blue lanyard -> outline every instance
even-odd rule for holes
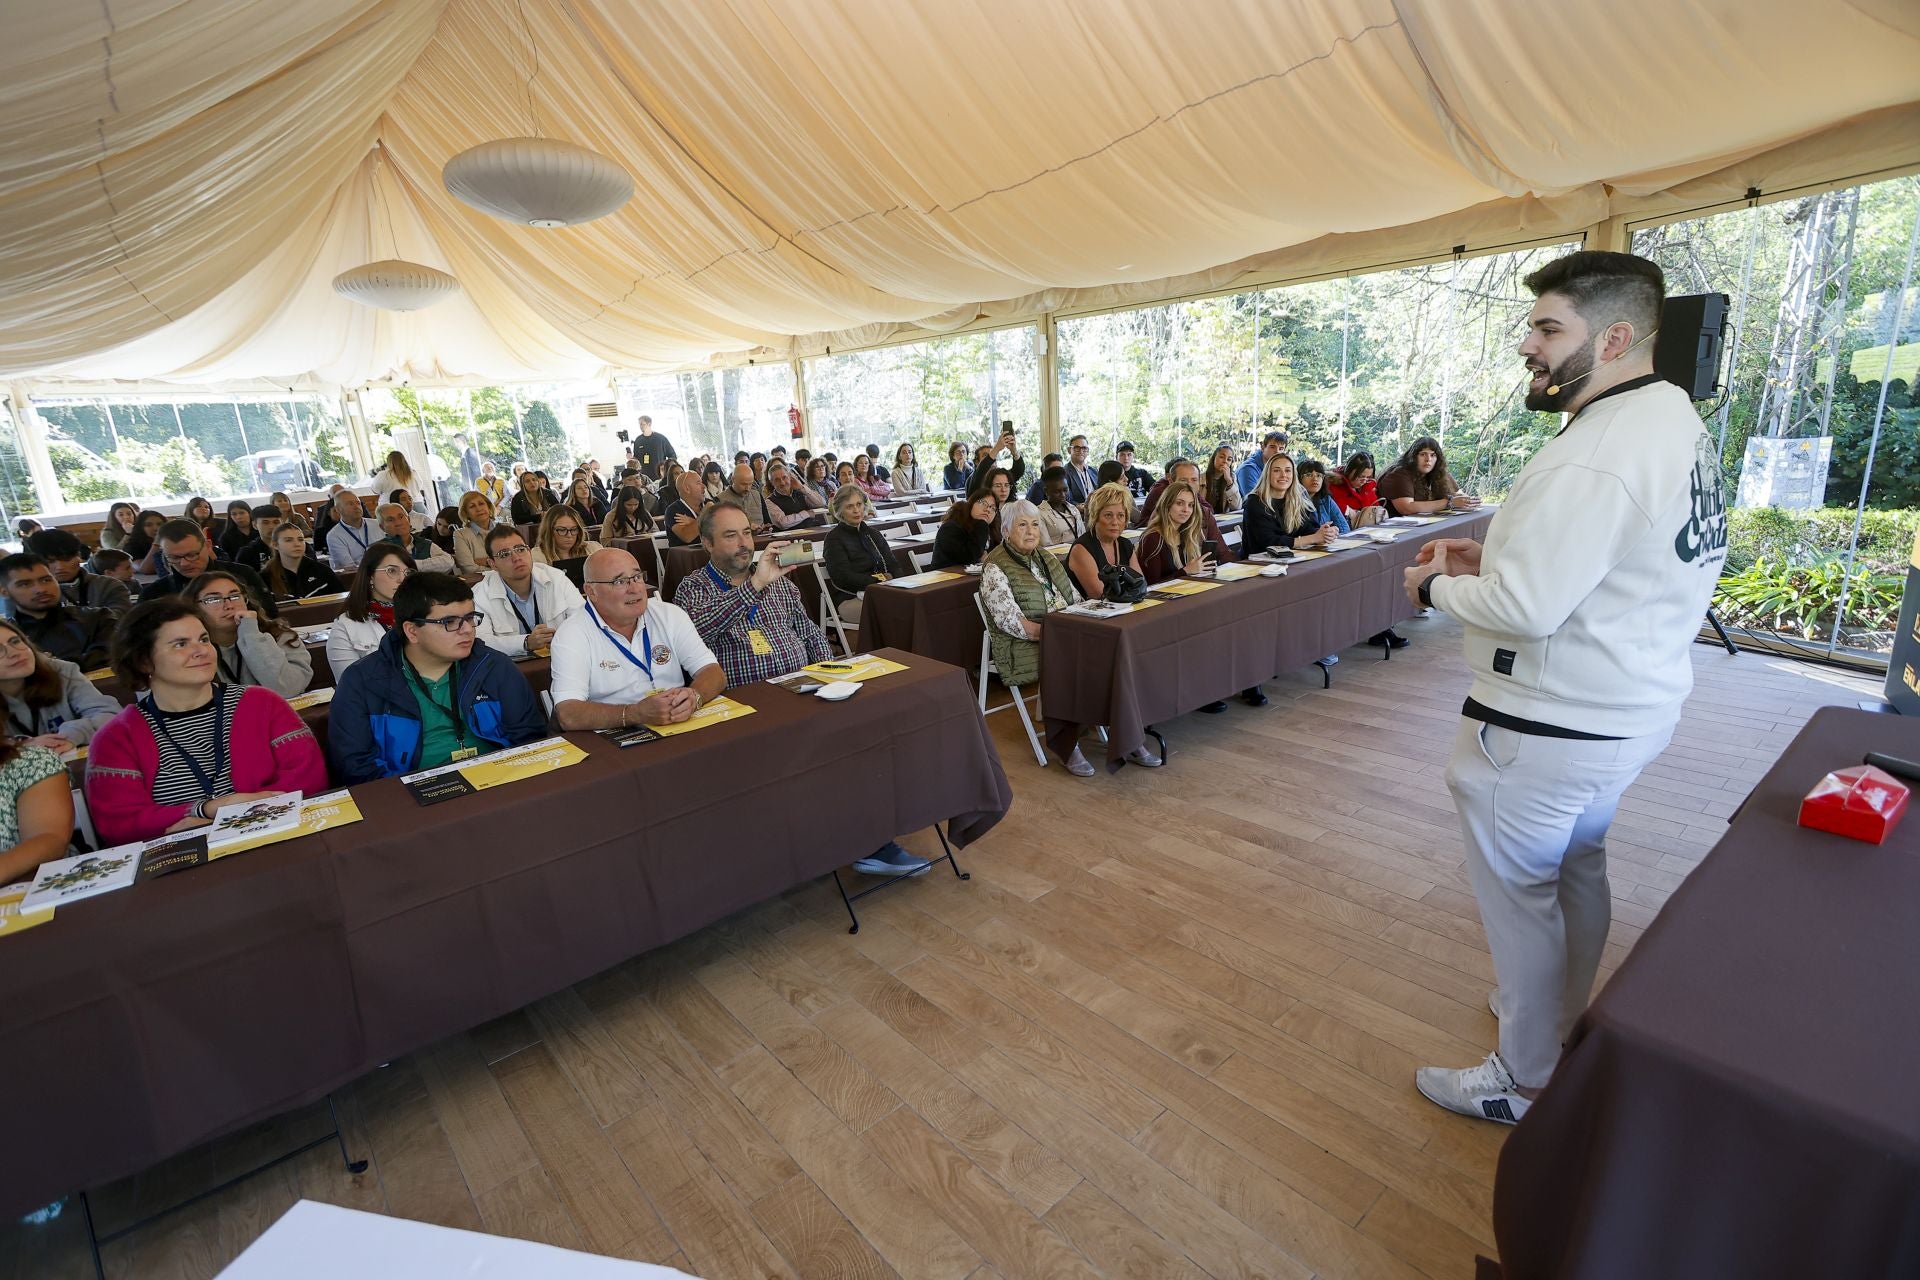
[[[354,527],[339,521],[336,526],[347,533],[350,539],[358,543],[363,553],[369,548],[369,536],[363,532],[356,532]],[[365,526],[363,521],[362,530]]]
[[[642,656],[636,656],[611,629],[606,626],[590,603],[585,606],[588,614],[603,634],[622,654],[629,662],[643,671],[651,682],[653,678],[653,670],[650,640],[647,626],[643,624],[640,637]]]
[[[209,799],[214,797],[217,778],[225,770],[228,744],[224,712],[225,708],[220,686],[216,684],[214,691],[215,708],[214,769],[211,776],[179,743],[165,725],[162,715],[150,694],[144,701],[144,706],[151,714],[153,726],[185,764]]]
[[[731,590],[735,588],[718,572],[710,562],[705,568],[708,575],[715,585],[723,590]],[[756,624],[757,614],[763,602],[757,598],[749,608],[748,619],[748,626],[751,630]]]

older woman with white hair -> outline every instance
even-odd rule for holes
[[[834,523],[823,540],[823,558],[830,588],[843,621],[858,622],[864,589],[891,578],[893,570],[892,552],[883,534],[865,522],[869,511],[869,497],[858,484],[838,487],[830,502]]]
[[[1034,683],[1039,679],[1042,619],[1083,599],[1063,563],[1043,548],[1041,515],[1034,503],[1019,500],[1009,503],[1004,518],[1005,539],[984,557],[979,591],[990,623],[988,634],[993,660],[1004,684],[1016,689]],[[1077,745],[1063,763],[1076,776],[1092,776],[1095,770]],[[1128,757],[1132,761],[1152,768],[1162,763],[1160,757],[1143,747]]]

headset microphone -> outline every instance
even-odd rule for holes
[[[1597,364],[1584,373],[1570,380],[1565,384],[1555,384],[1544,389],[1547,396],[1557,396],[1565,387],[1569,387],[1596,372],[1603,365]],[[1657,327],[1644,337],[1637,340],[1615,360],[1620,359],[1657,335],[1659,331]]]

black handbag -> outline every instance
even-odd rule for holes
[[[1103,597],[1107,602],[1124,603],[1135,603],[1145,599],[1148,591],[1148,584],[1143,574],[1123,564],[1111,564],[1100,567],[1100,575],[1104,590]]]

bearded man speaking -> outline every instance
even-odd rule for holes
[[[1611,920],[1604,839],[1620,795],[1666,746],[1692,684],[1689,654],[1725,556],[1726,526],[1716,450],[1684,391],[1653,373],[1651,348],[1664,300],[1664,278],[1656,263],[1628,254],[1578,251],[1530,273],[1525,282],[1537,298],[1520,351],[1531,374],[1527,407],[1570,414],[1562,430],[1526,464],[1482,544],[1445,538],[1425,545],[1404,579],[1409,596],[1459,619],[1473,678],[1446,776],[1464,831],[1467,865],[1499,981],[1490,1003],[1500,1023],[1499,1047],[1474,1068],[1420,1068],[1415,1083],[1431,1101],[1462,1114],[1514,1124],[1549,1080],[1568,1032],[1587,1003]]]

